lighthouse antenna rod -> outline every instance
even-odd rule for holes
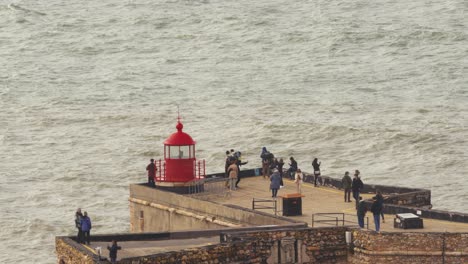
[[[181,120],[179,110],[179,105],[177,105],[177,109],[178,117],[177,118],[178,122],[180,122],[180,118]]]

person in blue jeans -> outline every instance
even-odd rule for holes
[[[380,219],[382,208],[382,204],[378,201],[376,196],[372,197],[373,201],[371,208],[371,213],[372,211],[373,215],[375,225],[375,229],[378,233],[380,229]]]

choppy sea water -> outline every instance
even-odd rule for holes
[[[163,142],[175,129],[178,104],[186,131],[197,141],[197,157],[206,160],[208,173],[223,171],[225,150],[232,148],[242,151],[249,163],[246,168],[259,167],[260,148],[265,146],[279,157],[294,156],[303,170],[312,172],[311,161],[316,156],[322,161],[322,174],[341,178],[344,171],[359,169],[365,183],[431,188],[434,208],[468,212],[466,170],[468,163],[468,47],[466,1],[452,0],[439,2],[417,1],[245,1],[179,0],[163,1],[20,1],[0,0],[0,206],[0,233],[3,240],[0,258],[6,263],[55,263],[54,236],[75,234],[73,215],[76,207],[82,207],[92,217],[94,234],[129,231],[128,184],[145,180],[145,167],[149,158],[162,158]]]

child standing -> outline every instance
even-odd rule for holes
[[[109,255],[112,264],[116,263],[117,255],[117,251],[121,249],[121,247],[117,245],[117,243],[114,239],[112,242],[112,246],[107,246],[107,248],[109,251]]]

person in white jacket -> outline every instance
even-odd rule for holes
[[[295,181],[294,181],[296,185],[297,193],[301,193],[301,187],[303,182],[304,176],[302,173],[300,169],[297,169],[295,176]]]

